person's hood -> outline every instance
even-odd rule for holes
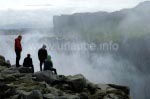
[[[51,60],[51,56],[49,55],[48,54],[47,58],[50,62]]]

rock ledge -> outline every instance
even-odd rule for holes
[[[35,74],[30,73],[30,70],[22,68],[16,68],[7,63],[4,57],[0,55],[0,99],[131,99],[129,95],[130,92],[128,87],[110,84],[94,84],[90,82],[81,74],[67,76],[61,75],[56,75],[49,71],[38,72],[34,73]]]

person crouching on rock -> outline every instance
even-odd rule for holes
[[[48,54],[47,59],[45,59],[44,64],[44,71],[47,70],[55,71],[53,72],[56,74],[57,74],[56,70],[57,69],[53,68],[53,64],[51,58],[50,54],[49,56]]]
[[[21,55],[22,47],[21,43],[22,37],[20,34],[15,40],[15,46],[16,60],[16,67],[20,67],[19,60],[20,62]]]
[[[24,60],[23,65],[23,67],[27,67],[32,69],[32,73],[34,73],[34,67],[32,61],[32,57],[31,59],[30,54],[27,54],[27,56]]]
[[[40,63],[40,71],[42,71],[42,65],[43,65],[46,58],[47,58],[47,54],[46,45],[43,45],[42,48],[40,48],[38,52],[38,56]]]

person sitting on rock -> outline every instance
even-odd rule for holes
[[[23,65],[23,67],[27,67],[32,69],[33,74],[34,73],[34,69],[32,61],[32,57],[31,59],[30,54],[27,54],[27,56],[24,60]]]
[[[54,71],[55,74],[57,74],[56,70],[57,69],[53,68],[53,64],[51,58],[50,54],[49,56],[48,54],[47,59],[45,59],[44,64],[44,70],[49,70]]]

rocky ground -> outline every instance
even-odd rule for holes
[[[79,74],[71,76],[72,75],[67,76],[61,75],[56,75],[50,71],[45,71],[41,72],[31,73],[32,72],[29,68],[19,67],[21,68],[16,68],[12,66],[7,62],[6,63],[5,57],[1,56],[0,57],[0,99],[131,99],[129,95],[130,92],[128,87],[110,84],[94,84],[88,81],[83,75]]]

